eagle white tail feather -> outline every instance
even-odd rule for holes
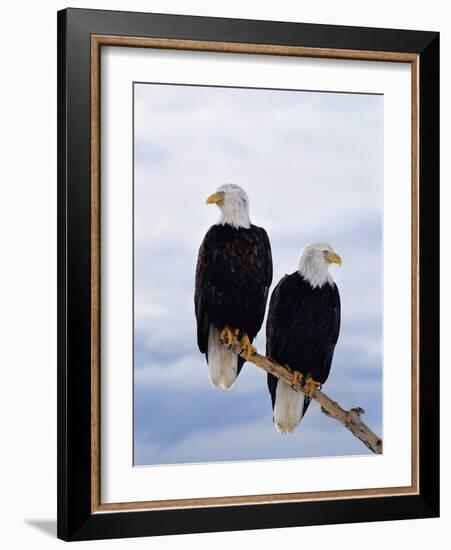
[[[221,386],[225,389],[231,388],[237,376],[238,359],[237,355],[221,344],[219,337],[219,330],[210,324],[208,343],[208,369],[210,382],[215,387]]]
[[[304,394],[301,392],[296,392],[286,383],[280,380],[279,379],[276,389],[276,395],[273,414],[273,420],[276,430],[280,433],[292,433],[301,420],[304,403]]]

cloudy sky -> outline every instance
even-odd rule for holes
[[[264,373],[250,364],[245,365],[231,392],[212,388],[209,383],[204,357],[198,352],[193,300],[195,267],[199,246],[207,229],[219,219],[217,206],[205,206],[205,198],[223,183],[234,182],[244,187],[250,197],[251,222],[266,228],[272,243],[275,285],[284,274],[295,271],[301,249],[313,241],[328,241],[343,258],[343,268],[330,267],[339,288],[342,302],[342,326],[329,379],[324,390],[345,407],[361,406],[366,410],[365,422],[382,436],[382,258],[383,96],[374,95],[145,84],[134,84],[134,185],[135,215],[134,270],[135,284],[134,357],[134,461],[136,465],[354,455],[370,452],[340,425],[322,414],[314,403],[294,434],[278,435],[272,424],[272,409]],[[265,352],[264,329],[255,340],[258,351]]]

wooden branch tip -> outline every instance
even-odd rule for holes
[[[319,404],[323,413],[327,416],[334,418],[344,426],[368,448],[375,454],[382,454],[383,443],[381,438],[376,435],[363,421],[361,417],[365,412],[363,408],[358,406],[348,410],[343,408],[318,388],[293,385],[293,373],[288,366],[283,366],[270,358],[256,353],[247,360],[263,370],[272,374],[289,385],[296,391],[301,391]],[[244,357],[241,343],[235,338],[231,345],[224,344],[232,351],[238,355]]]

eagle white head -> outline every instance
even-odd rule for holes
[[[245,191],[239,186],[235,184],[224,184],[219,187],[216,192],[209,196],[206,201],[207,204],[217,204],[221,211],[221,217],[216,225],[223,225],[228,224],[236,228],[244,228],[249,229],[251,224],[249,216],[249,200]]]
[[[335,263],[341,266],[342,261],[339,255],[335,253],[330,245],[322,242],[318,242],[307,246],[302,251],[299,262],[298,271],[310,284],[312,288],[321,287],[327,283],[333,285],[333,279],[328,270],[330,264]]]

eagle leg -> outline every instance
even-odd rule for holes
[[[292,387],[298,387],[302,384],[301,383],[303,376],[301,372],[297,371],[293,371],[293,380]]]
[[[221,331],[219,337],[222,343],[227,344],[225,345],[231,346],[234,340],[234,332],[227,324]]]
[[[320,382],[314,380],[311,376],[307,376],[305,380],[303,387],[302,385],[305,394],[309,397],[313,397],[313,391],[316,389],[321,389],[322,385]]]
[[[256,353],[257,352],[256,348],[252,345],[248,336],[245,332],[240,340],[240,343],[242,347],[240,354],[243,356],[246,361],[250,359],[250,357]]]

